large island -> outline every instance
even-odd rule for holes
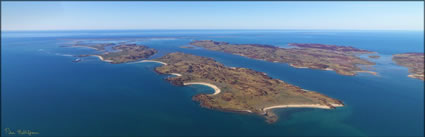
[[[372,74],[376,74],[375,72],[362,70],[358,65],[376,65],[374,63],[356,56],[358,54],[369,54],[374,52],[359,49],[347,46],[326,45],[320,44],[305,44],[291,43],[290,46],[294,46],[296,48],[281,48],[269,45],[249,44],[231,44],[224,42],[217,42],[209,40],[203,40],[191,42],[192,45],[204,48],[209,50],[220,51],[233,54],[244,56],[255,59],[265,60],[266,61],[288,63],[292,66],[298,68],[307,68],[325,70],[332,70],[341,75],[354,75],[359,72],[367,72]]]
[[[424,53],[406,53],[402,54],[394,54],[392,60],[394,61],[399,65],[407,67],[410,74],[408,77],[415,78],[419,79],[424,80]]]
[[[201,106],[208,108],[229,111],[252,113],[264,116],[268,122],[274,122],[279,118],[270,110],[276,108],[285,108],[289,107],[304,108],[312,108],[331,109],[344,105],[341,101],[331,98],[317,92],[305,90],[277,79],[273,79],[264,73],[245,68],[227,67],[210,58],[175,52],[154,60],[152,60],[164,64],[154,69],[159,73],[176,75],[166,79],[175,85],[182,85],[199,84],[209,86],[215,89],[215,94],[200,94],[193,97],[194,100],[199,101]]]
[[[111,44],[107,43],[109,44],[103,44],[87,45],[83,45],[79,44],[72,47],[86,47],[95,49],[104,53],[100,54],[86,55],[81,55],[78,57],[95,56],[102,60],[102,61],[109,62],[113,64],[125,63],[147,58],[157,53],[157,50],[141,45],[131,44],[123,44],[119,45]],[[109,47],[107,46],[112,46],[113,51],[106,51],[105,47]]]

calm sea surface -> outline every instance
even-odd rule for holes
[[[2,135],[6,135],[4,128],[27,130],[39,132],[38,136],[77,136],[132,135],[249,135],[317,135],[328,136],[332,135],[367,136],[422,136],[424,132],[424,81],[408,78],[408,68],[395,65],[391,60],[391,54],[410,52],[423,52],[424,48],[423,32],[415,31],[341,31],[255,30],[144,30],[142,31],[72,31],[2,32],[1,43],[1,82]],[[203,86],[173,86],[163,78],[171,76],[154,73],[154,68],[161,64],[154,63],[120,64],[109,64],[92,57],[84,58],[80,63],[73,63],[74,55],[97,53],[93,49],[60,47],[79,39],[84,39],[88,42],[120,42],[124,41],[141,44],[157,49],[160,52],[151,58],[156,58],[175,51],[210,57],[229,67],[244,67],[267,73],[270,77],[277,78],[305,89],[316,91],[343,101],[347,106],[332,110],[310,109],[278,109],[274,111],[281,117],[276,123],[267,124],[262,117],[255,115],[225,112],[203,108],[196,102],[192,101],[191,96],[201,93],[212,93],[213,89]],[[331,71],[292,68],[286,64],[266,62],[229,54],[201,49],[184,49],[178,47],[186,45],[193,40],[212,40],[243,44],[266,44],[284,47],[289,43],[315,43],[345,45],[378,52],[380,59],[367,59],[377,63],[371,70],[377,71],[379,75],[362,74],[355,76],[343,76]]]

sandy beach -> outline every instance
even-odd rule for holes
[[[329,71],[333,71],[334,70],[330,68],[327,68],[323,70]]]
[[[181,74],[177,73],[169,73],[172,75],[179,76],[177,77],[182,76]]]
[[[107,62],[114,62],[111,60],[103,60],[105,59],[101,56],[97,55],[89,55],[91,56],[95,56],[99,58],[101,60]]]
[[[211,95],[216,95],[220,93],[221,91],[218,87],[212,84],[203,82],[185,82],[184,85],[189,85],[196,84],[208,86],[214,89],[215,92]]]
[[[331,109],[331,107],[326,105],[318,104],[296,104],[292,105],[279,105],[267,107],[263,108],[263,111],[266,112],[268,110],[278,108],[314,108],[327,109]],[[340,104],[331,104],[332,106],[337,107],[341,107],[344,105]]]
[[[309,68],[307,67],[299,67],[292,64],[288,64],[291,66],[297,68]]]
[[[148,62],[154,62],[159,63],[165,65],[166,65],[168,64],[160,61],[150,60],[143,60],[138,62],[141,62],[139,63]]]

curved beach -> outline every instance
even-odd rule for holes
[[[279,105],[267,107],[263,108],[263,110],[264,112],[271,109],[280,108],[314,108],[327,109],[331,109],[332,107],[327,105],[319,104],[296,104],[292,105]],[[344,105],[340,104],[330,104],[334,107],[341,107]]]
[[[168,64],[160,61],[150,60],[143,60],[138,62],[139,63],[148,62],[152,62],[159,63],[165,65],[166,65]]]
[[[220,93],[221,91],[218,87],[212,84],[203,82],[186,82],[182,84],[187,85],[189,85],[196,84],[208,86],[214,89],[215,92],[211,95],[216,95]]]
[[[172,75],[178,76],[176,77],[183,76],[181,74],[177,73],[169,73]]]
[[[98,55],[91,55],[89,56],[93,56],[98,57],[101,61],[110,62],[114,62],[111,60],[104,60],[104,58],[102,56]]]

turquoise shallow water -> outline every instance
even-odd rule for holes
[[[423,32],[405,31],[255,31],[217,30],[211,31],[180,30],[167,30],[157,31],[74,31],[52,32],[2,32],[2,86],[2,128],[19,129],[26,129],[39,132],[38,136],[61,136],[66,135],[79,136],[126,135],[250,135],[254,136],[267,135],[318,135],[327,136],[331,135],[366,136],[403,136],[407,135],[419,136],[424,134],[424,81],[407,77],[407,68],[395,65],[391,60],[391,54],[407,52],[424,52]],[[172,85],[163,79],[169,76],[155,73],[153,69],[161,64],[153,63],[123,64],[110,64],[102,62],[94,57],[83,58],[83,62],[73,63],[74,55],[96,53],[93,49],[61,47],[73,39],[92,38],[136,39],[131,42],[147,45],[160,51],[152,59],[177,51],[213,58],[227,66],[249,68],[266,73],[270,76],[309,90],[313,90],[343,101],[347,106],[333,110],[309,109],[275,109],[280,118],[275,124],[267,124],[261,116],[220,111],[201,108],[198,103],[191,100],[192,96],[201,93],[213,93],[212,89],[200,85],[179,87]],[[296,42],[347,45],[378,52],[382,57],[378,59],[368,59],[377,63],[373,68],[379,75],[362,74],[355,76],[341,76],[334,72],[306,69],[296,69],[284,64],[266,62],[233,55],[201,49],[183,49],[179,47],[197,39],[209,39],[234,43],[251,43],[275,45],[285,47],[287,43]],[[4,129],[1,135],[5,135]]]

